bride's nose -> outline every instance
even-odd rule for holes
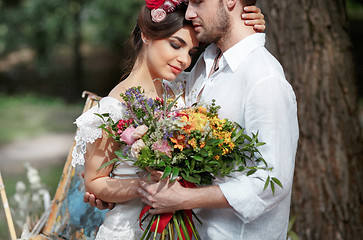
[[[191,58],[188,51],[183,51],[183,53],[182,53],[177,57],[177,61],[181,63],[182,67],[184,68],[188,67],[191,61]]]

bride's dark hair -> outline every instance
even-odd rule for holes
[[[151,16],[151,11],[145,6],[141,9],[136,25],[133,29],[128,50],[128,56],[123,62],[122,67],[125,73],[122,79],[126,77],[131,71],[136,63],[137,58],[141,51],[143,45],[143,41],[141,37],[141,32],[147,38],[153,40],[158,40],[168,38],[180,29],[185,26],[192,26],[192,22],[185,19],[185,13],[187,8],[186,4],[182,3],[175,8],[173,12],[167,14],[164,20],[160,22],[156,22],[152,21]]]

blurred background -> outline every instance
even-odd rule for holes
[[[76,128],[72,123],[81,112],[84,104],[81,94],[85,90],[104,96],[118,83],[123,74],[120,63],[125,53],[125,44],[133,27],[139,10],[144,1],[139,0],[0,0],[0,166],[10,204],[12,204],[17,182],[22,180],[29,189],[24,163],[28,162],[38,170],[42,183],[53,197],[54,195],[68,151],[71,146]],[[360,124],[363,125],[363,2],[358,0],[347,0],[346,5],[348,16],[348,32],[351,40],[355,65],[357,89],[359,98]],[[4,213],[1,205],[0,210],[0,239],[9,239]]]

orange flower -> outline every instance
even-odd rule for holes
[[[174,148],[177,148],[181,150],[179,151],[183,151],[184,147],[186,147],[185,142],[185,137],[186,139],[185,135],[178,135],[177,138],[173,138],[173,137],[169,139],[174,143]]]
[[[206,114],[207,113],[207,109],[201,106],[197,109],[197,112]]]

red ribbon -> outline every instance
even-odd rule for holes
[[[157,233],[162,233],[165,228],[172,218],[174,214],[175,213],[162,213],[164,214],[160,214],[160,218]],[[189,223],[189,220],[192,224],[192,211],[190,210],[183,210],[186,214],[187,218],[183,216],[190,239],[192,238],[192,234],[193,234],[192,228]],[[179,182],[182,187],[189,188],[196,188],[195,184],[182,179]],[[139,219],[139,224],[141,229],[144,230],[141,225],[141,220],[144,215],[151,209],[151,206],[147,205],[148,206],[144,207],[140,214]],[[151,227],[151,232],[155,232],[156,227],[157,223],[157,218],[153,223]],[[184,240],[185,240],[184,234],[182,230],[181,232],[183,239]]]

